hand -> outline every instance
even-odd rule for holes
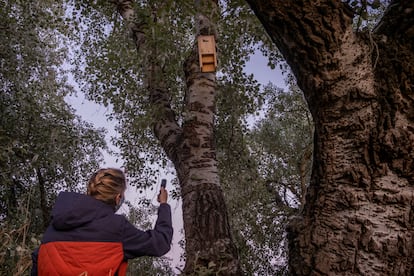
[[[168,198],[168,194],[167,190],[163,187],[162,186],[158,195],[157,199],[160,204],[163,203],[167,203]]]

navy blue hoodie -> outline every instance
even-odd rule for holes
[[[111,206],[90,196],[71,192],[63,192],[59,194],[52,212],[52,220],[43,237],[40,248],[50,243],[63,242],[104,242],[110,244],[118,244],[122,245],[124,261],[141,256],[161,256],[167,253],[170,249],[173,232],[170,207],[167,203],[160,204],[158,211],[158,217],[155,226],[153,230],[143,231],[139,230],[127,220],[124,216],[115,214]],[[33,266],[32,275],[37,275],[37,266],[39,250],[36,250],[33,254]],[[61,250],[60,254],[69,254],[67,250]],[[77,256],[69,256],[73,259]]]

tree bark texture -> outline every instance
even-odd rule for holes
[[[183,274],[190,275],[240,275],[238,257],[231,235],[227,211],[219,179],[214,141],[214,123],[216,88],[216,80],[215,73],[201,73],[199,65],[197,47],[194,43],[193,51],[185,63],[183,68],[186,79],[185,115],[180,125],[177,120],[175,112],[171,109],[170,98],[167,86],[164,82],[164,73],[161,66],[157,62],[157,56],[155,52],[150,57],[151,62],[147,69],[149,81],[147,85],[152,105],[159,112],[154,127],[154,133],[169,158],[175,166],[180,185],[183,204],[183,218],[185,234],[185,250],[186,262]],[[133,22],[134,16],[132,1],[116,0],[118,10],[124,19],[128,21],[138,50],[146,47],[145,31]],[[199,34],[208,35],[214,35],[214,26],[210,19],[199,13],[197,20],[199,25],[197,29]],[[212,14],[217,7],[217,2],[211,0],[197,1],[207,11]],[[150,51],[155,51],[153,44]]]
[[[377,27],[371,32],[355,32],[352,25],[353,14],[350,8],[340,1],[322,1],[247,0],[250,5],[289,64],[306,98],[315,123],[314,149],[314,160],[311,182],[308,188],[305,206],[300,216],[293,218],[288,228],[290,270],[292,275],[414,275],[414,93],[413,89],[414,71],[414,1],[392,1]]]

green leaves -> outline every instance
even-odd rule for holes
[[[1,86],[0,101],[0,223],[3,229],[7,229],[11,242],[6,263],[0,256],[0,274],[22,275],[30,266],[30,260],[26,259],[36,244],[29,241],[37,241],[47,222],[52,202],[60,190],[82,190],[91,171],[95,170],[102,159],[100,151],[106,147],[103,130],[95,130],[92,125],[83,121],[65,101],[65,96],[74,92],[72,86],[68,84],[64,69],[60,69],[67,54],[65,44],[66,27],[62,18],[64,9],[61,2],[47,1],[36,2],[30,1],[2,1],[0,12],[0,59],[0,80]]]
[[[246,274],[274,275],[286,272],[285,225],[289,216],[295,213],[300,206],[309,177],[311,160],[308,151],[312,152],[312,136],[313,128],[311,118],[301,92],[294,84],[290,83],[288,92],[271,84],[267,85],[261,93],[265,113],[259,121],[255,123],[254,128],[250,130],[239,121],[236,113],[226,120],[219,118],[220,127],[217,131],[217,142],[221,183],[225,192],[234,236],[239,249],[242,267]],[[229,93],[230,102],[238,102],[231,99],[233,94]],[[237,105],[233,105],[233,109],[228,110],[237,110]]]

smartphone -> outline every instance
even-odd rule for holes
[[[167,183],[166,179],[162,179],[161,182],[161,187],[165,188]]]

